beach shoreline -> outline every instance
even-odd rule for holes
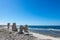
[[[33,36],[37,37],[38,39],[45,40],[60,40],[60,38],[58,38],[50,36],[45,35],[32,32]]]
[[[56,37],[46,36],[46,35],[38,34],[38,33],[34,33],[34,32],[28,32],[33,35],[33,36],[30,37],[29,36],[23,36],[24,34],[22,36],[20,36],[21,37],[23,36],[24,37],[23,39],[24,40],[24,38],[26,39],[27,38],[28,39],[28,37],[29,37],[30,40],[60,40],[60,38],[55,38]],[[7,30],[8,32],[12,32],[11,28],[10,29],[7,29],[7,27],[2,28],[0,30],[3,29],[6,31]],[[17,32],[13,32],[14,35],[7,34],[7,37],[8,35],[13,36],[16,35],[15,33],[17,33]],[[19,37],[17,35],[15,39],[17,40],[18,37],[18,40],[19,40]],[[0,37],[1,37],[1,33],[0,33]],[[5,33],[2,33],[5,34]],[[33,39],[30,39],[33,38]],[[4,36],[4,35],[3,36]],[[4,37],[3,37],[4,38]],[[14,37],[13,37],[14,38]],[[0,39],[1,39],[1,38]],[[3,39],[2,39],[3,40]],[[12,40],[12,39],[11,39]],[[21,40],[21,39],[20,40]]]

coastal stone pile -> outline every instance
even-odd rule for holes
[[[22,24],[20,27],[19,34],[23,34],[23,30],[24,28]]]
[[[24,32],[27,33],[28,33],[28,25],[22,26],[24,25],[20,25],[20,29],[19,27],[20,31],[19,29],[19,34],[23,34]],[[12,31],[13,31],[17,32],[18,30],[17,31],[17,27],[16,23],[13,23],[12,27]],[[7,26],[8,30],[10,27],[10,23],[8,23]]]
[[[25,26],[21,25],[20,28],[19,33],[22,34],[24,32],[28,33],[28,26],[26,24]]]
[[[16,23],[13,23],[12,27],[12,31],[17,31]]]
[[[24,32],[28,32],[28,25],[25,25],[24,30]]]
[[[8,30],[10,26],[10,23],[8,23],[7,26]]]

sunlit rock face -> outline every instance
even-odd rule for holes
[[[25,25],[24,28],[24,32],[28,32],[28,25]]]
[[[7,27],[9,30],[10,24],[10,23],[7,23]]]
[[[12,27],[12,31],[17,31],[16,23],[13,23]]]
[[[21,24],[19,30],[20,28],[19,33],[19,34],[23,34],[23,32],[24,26],[22,25]]]

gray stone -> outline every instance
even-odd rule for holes
[[[25,25],[24,30],[24,32],[28,32],[28,25]]]
[[[22,24],[20,27],[19,34],[23,34],[23,30],[24,28]]]
[[[12,27],[12,31],[17,31],[16,23],[13,23]]]
[[[8,23],[7,26],[8,30],[10,26],[10,23]]]

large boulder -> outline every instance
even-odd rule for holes
[[[28,25],[25,25],[24,30],[24,32],[28,32]]]
[[[17,31],[16,23],[13,23],[12,27],[12,31]]]
[[[20,29],[19,32],[19,34],[23,34],[23,30],[24,28],[22,24],[19,29]]]
[[[8,23],[7,26],[8,30],[10,26],[10,23]]]

